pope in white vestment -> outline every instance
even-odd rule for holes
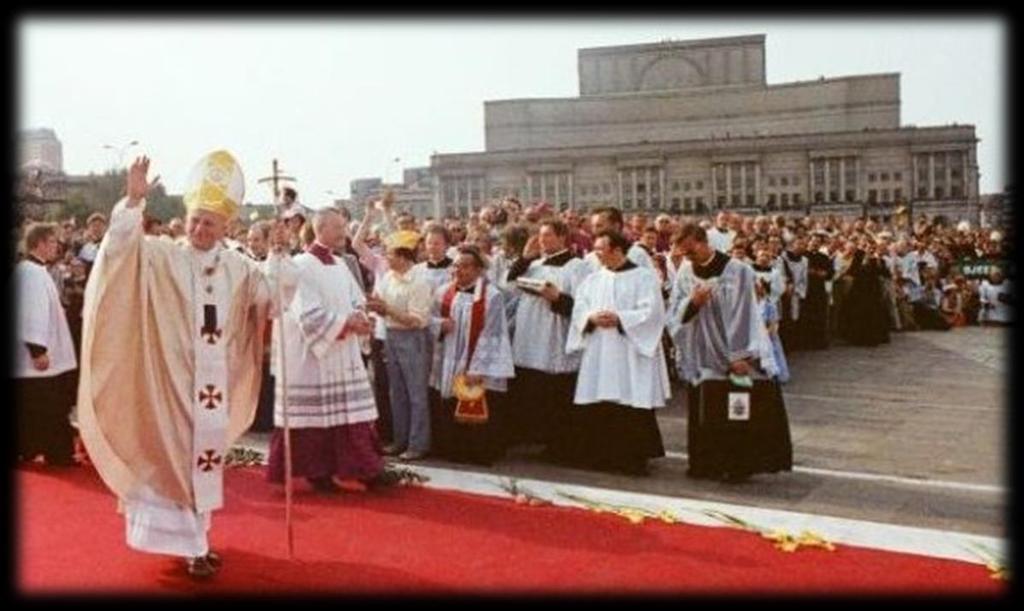
[[[216,563],[207,541],[210,513],[223,505],[223,472],[225,456],[232,442],[250,426],[258,402],[265,321],[275,300],[274,282],[267,275],[280,273],[286,297],[295,286],[281,255],[272,256],[262,267],[245,256],[217,244],[227,221],[236,214],[244,192],[244,178],[234,158],[223,150],[206,155],[192,170],[184,200],[189,212],[189,245],[143,236],[142,223],[148,159],[135,161],[128,173],[128,197],[116,205],[86,288],[78,408],[81,437],[100,476],[119,498],[125,515],[128,546],[144,551],[187,557],[190,576],[208,577]]]

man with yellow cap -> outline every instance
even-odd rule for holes
[[[368,308],[382,317],[386,326],[385,345],[390,404],[392,419],[393,443],[384,449],[387,454],[398,454],[404,460],[416,460],[423,457],[429,452],[431,444],[430,412],[427,397],[431,352],[428,335],[425,330],[429,324],[432,294],[431,286],[415,265],[420,236],[416,231],[402,230],[390,235],[387,242],[387,253],[388,270],[377,284],[368,304]]]
[[[271,234],[274,255],[261,265],[221,245],[228,221],[236,215],[244,193],[244,177],[234,157],[222,150],[204,156],[192,170],[184,199],[187,210],[187,243],[183,244],[143,236],[142,223],[146,192],[156,183],[147,182],[148,158],[137,158],[127,173],[127,195],[113,208],[109,230],[100,246],[85,294],[78,407],[80,434],[100,477],[119,498],[119,510],[125,515],[127,544],[134,549],[186,558],[187,573],[194,578],[210,578],[220,566],[221,558],[209,549],[207,536],[212,511],[223,506],[223,461],[230,444],[250,426],[259,399],[264,320],[278,310],[276,283],[279,277],[285,301],[295,292],[295,267],[283,254],[287,236],[279,226]]]

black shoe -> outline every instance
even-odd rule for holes
[[[205,555],[200,557],[190,558],[186,560],[186,573],[193,579],[199,581],[206,580],[212,577],[216,574],[216,568],[213,567]]]
[[[693,479],[717,479],[717,476],[715,474],[702,470],[697,470],[690,467],[686,472],[686,477]]]
[[[646,459],[645,460],[632,462],[622,465],[618,469],[618,471],[626,475],[637,476],[649,476],[650,474],[648,463]]]
[[[720,482],[733,484],[747,482],[752,475],[748,473],[724,473],[718,478]]]
[[[334,494],[340,492],[340,487],[334,482],[332,478],[328,476],[329,477],[309,478],[309,481],[315,491],[322,494]]]
[[[49,466],[60,467],[68,467],[77,466],[78,464],[72,456],[59,455],[51,457],[49,456],[45,457],[46,464]]]

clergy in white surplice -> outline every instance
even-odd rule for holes
[[[567,353],[582,352],[571,423],[572,447],[567,449],[568,459],[582,466],[636,474],[647,474],[648,459],[665,455],[654,409],[664,407],[670,395],[669,380],[661,341],[664,328],[664,306],[659,278],[653,270],[639,267],[626,257],[629,241],[617,231],[604,231],[595,237],[594,247],[603,265],[602,269],[589,275],[577,289],[566,345]]]
[[[272,372],[276,381],[274,423],[267,476],[271,483],[285,483],[284,409],[286,405],[291,433],[292,475],[306,478],[316,491],[328,493],[344,488],[365,491],[367,483],[381,473],[383,465],[376,428],[377,412],[373,391],[362,357],[359,338],[371,334],[372,323],[364,311],[365,297],[349,267],[333,251],[341,247],[345,236],[345,221],[337,209],[325,208],[314,213],[312,220],[315,239],[304,253],[292,257],[298,273],[297,290],[272,338]],[[283,330],[285,362],[280,361],[279,330]]]
[[[781,306],[780,336],[787,351],[795,350],[804,347],[801,318],[801,307],[803,300],[807,297],[808,283],[808,259],[804,252],[805,246],[803,238],[796,237],[791,241],[790,248],[784,251],[780,257],[782,270],[786,283],[786,287],[783,293]]]
[[[433,294],[440,286],[450,284],[452,277],[452,271],[451,266],[454,260],[447,254],[450,247],[450,237],[448,232],[441,224],[429,224],[424,231],[424,240],[423,244],[425,259],[413,267],[420,276],[426,279],[430,285]]]
[[[47,465],[72,465],[73,435],[68,416],[74,401],[74,375],[77,365],[72,336],[58,289],[46,266],[57,257],[59,245],[56,224],[34,223],[28,226],[25,235],[26,258],[16,265],[12,277],[17,312],[12,376],[16,393],[17,427],[17,453],[20,459],[31,461],[39,455],[43,456]]]
[[[786,285],[783,271],[780,265],[772,265],[772,254],[770,248],[766,247],[762,247],[755,254],[755,258],[751,266],[758,278],[767,284],[769,289],[767,297],[772,303],[777,312],[779,310],[782,296]]]
[[[209,549],[207,537],[211,512],[223,506],[223,469],[227,449],[252,423],[260,389],[265,319],[279,308],[277,280],[285,300],[294,288],[293,268],[282,253],[288,240],[285,229],[278,224],[271,233],[275,254],[262,265],[219,245],[228,221],[236,216],[244,194],[244,177],[235,159],[225,150],[205,155],[190,172],[183,201],[188,211],[188,241],[184,245],[143,235],[142,225],[149,159],[138,158],[127,171],[127,196],[113,208],[110,228],[102,242],[85,293],[78,407],[80,435],[101,478],[117,495],[126,520],[127,545],[137,550],[184,557],[189,576],[209,578],[220,565],[220,557]]]
[[[676,359],[680,379],[687,383],[687,432],[688,476],[702,478],[742,479],[754,473],[787,469],[791,466],[791,445],[781,392],[775,378],[778,373],[766,327],[756,300],[757,275],[751,266],[714,249],[709,243],[705,230],[695,223],[687,223],[676,236],[692,264],[681,268],[674,284],[667,315],[667,327],[676,346]],[[724,418],[726,395],[731,394],[748,396],[748,417],[735,420]],[[763,445],[736,443],[737,439],[758,439]]]
[[[517,442],[544,443],[547,458],[558,461],[563,453],[566,441],[580,359],[580,353],[568,354],[565,349],[576,289],[590,271],[587,265],[568,249],[569,227],[560,220],[546,220],[540,224],[538,234],[527,242],[523,256],[514,263],[508,274],[509,284],[519,297],[515,317],[515,328],[519,330],[512,338],[515,377],[511,394],[515,407],[510,413],[512,438]]]
[[[431,339],[434,344],[430,377],[430,407],[434,415],[432,422],[433,454],[454,461],[489,464],[503,456],[506,430],[506,395],[509,379],[515,375],[502,293],[485,278],[486,263],[475,246],[462,246],[453,264],[453,280],[433,293]]]

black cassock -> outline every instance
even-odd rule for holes
[[[799,325],[802,337],[799,343],[805,348],[820,349],[827,348],[829,341],[828,327],[829,319],[828,295],[825,283],[834,277],[834,269],[832,261],[828,256],[819,252],[813,252],[806,255],[808,260],[807,293],[801,305]],[[824,272],[819,276],[816,271]]]

